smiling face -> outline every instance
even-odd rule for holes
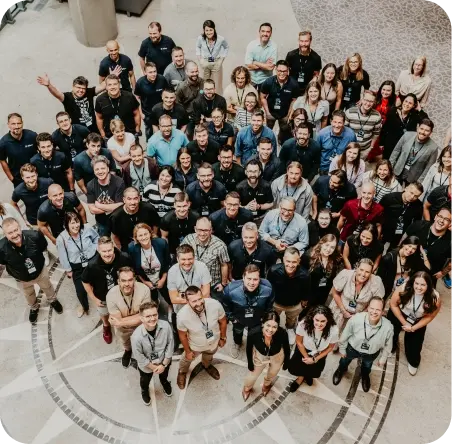
[[[144,154],[142,149],[133,149],[135,150],[130,150],[130,156],[132,161],[135,166],[139,167],[142,165],[144,158]]]
[[[331,217],[330,213],[326,212],[320,212],[317,219],[319,226],[323,229],[325,229],[330,225],[331,221]]]
[[[98,180],[102,182],[106,180],[109,173],[109,167],[103,162],[96,162],[96,163],[93,168],[94,173]]]
[[[449,151],[445,151],[442,157],[441,156],[441,160],[443,164],[446,169],[450,169],[451,165],[451,154]]]
[[[406,244],[402,246],[400,250],[402,254],[406,257],[413,255],[417,250],[418,248],[418,246],[414,244]]]
[[[388,85],[384,85],[381,90],[381,95],[383,99],[388,99],[392,94],[393,90],[392,86]]]
[[[191,205],[189,201],[182,201],[178,202],[175,202],[174,206],[175,210],[176,216],[179,219],[183,219],[187,218],[189,212],[190,206]]]
[[[289,186],[296,186],[299,184],[302,177],[302,171],[299,167],[293,166],[288,169],[287,174],[287,182]]]
[[[241,89],[245,87],[246,83],[246,75],[244,71],[238,71],[235,75],[235,83],[237,88]]]
[[[296,136],[297,144],[300,146],[304,147],[308,145],[309,141],[309,129],[307,128],[297,128],[296,132]]]
[[[420,76],[422,72],[424,67],[424,63],[423,60],[419,59],[416,59],[413,64],[413,74],[417,76]]]
[[[222,169],[224,170],[228,170],[232,168],[233,162],[233,152],[231,151],[221,151],[218,157]]]
[[[204,27],[204,32],[206,37],[211,40],[214,38],[215,33],[215,29],[211,27],[207,26]]]
[[[66,131],[67,132],[71,128],[72,124],[70,117],[67,115],[62,115],[57,118],[57,122],[58,126],[62,131]]]
[[[253,115],[251,119],[251,126],[252,130],[254,133],[258,133],[262,130],[263,124],[263,117],[260,115]]]
[[[154,26],[148,28],[149,36],[149,37],[152,42],[153,43],[157,43],[160,41],[161,37],[161,33],[158,28],[159,27]]]
[[[140,196],[138,192],[132,189],[133,190],[128,190],[123,196],[124,207],[127,212],[132,214],[136,212],[138,210],[140,201]]]
[[[64,191],[62,187],[54,184],[53,186],[49,187],[48,196],[49,199],[54,206],[58,208],[62,208],[64,200]]]
[[[246,273],[243,277],[243,282],[245,289],[251,292],[255,291],[259,286],[260,282],[260,276],[258,271],[254,272],[250,272]]]
[[[346,151],[346,160],[348,163],[352,163],[358,158],[359,154],[359,148],[352,148]]]
[[[163,138],[169,139],[171,137],[172,131],[172,122],[170,118],[164,118],[159,121],[159,129]]]
[[[367,183],[363,185],[361,195],[361,201],[365,206],[369,206],[373,200],[373,199],[375,195],[375,188],[372,183]]]
[[[194,294],[186,295],[187,302],[194,311],[199,314],[204,312],[205,308],[205,303],[201,292],[199,291],[198,293]]]
[[[121,272],[119,275],[118,282],[120,289],[123,294],[127,296],[131,296],[134,290],[135,276],[133,272],[126,271],[128,272]]]
[[[349,69],[351,73],[355,72],[359,69],[360,61],[359,63],[359,58],[355,56],[354,56],[349,59]]]
[[[295,253],[293,254],[286,252],[283,257],[283,261],[284,267],[285,270],[288,275],[292,275],[297,269],[299,265],[301,260],[300,255]]]
[[[324,72],[324,77],[326,82],[331,83],[334,79],[336,75],[336,72],[333,67],[328,67]]]
[[[428,287],[427,283],[425,279],[421,277],[417,277],[414,282],[413,287],[415,294],[419,295],[423,295],[427,291]]]
[[[172,60],[175,65],[177,68],[181,68],[184,67],[185,63],[184,53],[183,50],[175,50],[172,55]]]
[[[272,143],[263,142],[258,144],[257,152],[258,150],[260,160],[264,162],[267,162],[270,158],[272,154]]]
[[[112,42],[108,42],[107,47],[106,45],[107,52],[112,60],[116,61],[119,57],[119,46],[116,41],[110,41]]]
[[[150,245],[151,243],[151,234],[147,228],[141,228],[137,230],[136,235],[136,239],[141,246],[145,246],[146,247]]]
[[[27,188],[32,190],[36,188],[38,179],[38,176],[36,172],[32,172],[24,171],[21,175],[22,178]]]
[[[333,254],[336,249],[337,245],[337,242],[335,241],[329,241],[331,242],[326,242],[321,245],[320,250],[321,255],[325,257],[328,257]]]
[[[402,110],[406,113],[408,113],[416,106],[414,98],[410,96],[407,96],[404,100],[402,104]]]
[[[44,159],[49,159],[52,157],[53,151],[53,143],[50,141],[40,141],[38,145],[38,150],[41,155]]]
[[[253,186],[255,186],[258,182],[260,174],[260,169],[258,165],[251,165],[253,164],[247,166],[245,170],[245,173],[249,183]]]
[[[189,272],[192,268],[195,260],[194,255],[194,254],[190,252],[191,253],[185,253],[179,254],[177,258],[179,266],[186,272]]]
[[[149,66],[145,68],[145,74],[148,81],[153,82],[156,80],[157,76],[157,71],[156,67],[150,66]]]
[[[367,230],[363,230],[360,234],[360,241],[363,246],[368,246],[372,243],[373,239],[373,235],[372,235],[371,231]]]
[[[202,219],[197,221],[195,229],[197,237],[200,242],[204,244],[209,242],[211,238],[212,231],[212,227],[210,222],[206,219]]]
[[[379,166],[376,172],[378,177],[383,181],[385,181],[388,176],[390,171],[388,166],[384,164],[383,164]]]
[[[105,263],[109,264],[114,261],[115,255],[113,243],[108,243],[102,244],[98,244],[98,251],[101,258]]]
[[[76,84],[72,86],[72,92],[75,97],[79,99],[82,99],[86,94],[87,87],[84,85],[80,84]]]
[[[195,132],[195,139],[198,145],[198,146],[203,147],[203,148],[207,146],[208,142],[208,133],[207,129],[203,129],[203,130],[199,132]]]
[[[173,179],[171,175],[172,174],[169,174],[168,170],[164,169],[165,170],[162,170],[159,176],[158,183],[159,187],[163,188],[161,189],[166,189],[170,188]]]
[[[74,218],[69,221],[68,225],[70,233],[71,234],[77,234],[81,231],[80,230],[81,225],[79,220]]]
[[[326,317],[322,314],[319,313],[315,315],[313,319],[314,328],[318,331],[323,331],[325,328],[328,322]]]
[[[197,65],[196,64],[192,64],[187,71],[187,76],[189,80],[193,83],[195,83],[198,81],[199,77],[199,70]]]
[[[343,118],[339,116],[334,116],[332,119],[331,123],[332,131],[334,135],[338,135],[342,132],[345,125],[345,123],[344,118]]]
[[[213,181],[214,176],[213,172],[211,168],[199,168],[198,170],[197,177],[202,188],[206,190],[211,188]]]
[[[268,26],[262,26],[259,31],[259,36],[260,40],[263,45],[266,45],[270,39],[272,34],[272,31],[270,27]]]
[[[211,113],[211,117],[215,127],[217,128],[221,128],[223,124],[224,116],[222,112],[217,110]]]
[[[286,223],[290,221],[293,218],[295,210],[295,202],[291,202],[289,201],[283,200],[280,205],[280,218]]]
[[[316,88],[318,87],[311,86],[308,90],[308,96],[309,100],[311,103],[315,103],[319,100],[320,96],[320,91]]]
[[[215,87],[213,84],[209,83],[206,83],[204,87],[204,96],[209,100],[213,100],[213,99],[215,95]]]
[[[106,84],[106,89],[110,97],[115,98],[119,96],[120,92],[120,84],[119,79],[107,79]]]
[[[158,322],[158,311],[156,307],[152,307],[143,311],[140,315],[140,319],[145,328],[149,331],[153,330],[156,326]]]
[[[16,222],[9,225],[8,225],[3,228],[4,233],[7,239],[12,243],[16,245],[20,244],[22,240],[22,231],[18,223]]]
[[[357,283],[363,284],[367,282],[370,277],[372,273],[372,268],[371,264],[361,263],[357,269],[356,272],[355,276],[356,282]]]
[[[376,99],[374,95],[366,93],[363,98],[361,108],[361,110],[365,112],[366,113],[368,113],[374,106]]]
[[[445,231],[450,228],[451,224],[451,213],[449,210],[445,209],[441,209],[437,214],[435,217],[434,222],[434,227],[437,231],[441,232]]]
[[[257,231],[247,230],[242,230],[242,240],[245,247],[249,250],[251,250],[255,248],[257,244],[258,238],[258,233]]]
[[[262,328],[264,336],[268,338],[270,338],[275,334],[278,329],[279,326],[277,322],[273,320],[269,320],[264,323]]]
[[[286,66],[281,64],[276,67],[277,77],[277,78],[280,83],[284,83],[287,81],[289,74],[289,68]]]
[[[417,133],[417,137],[420,143],[425,143],[429,138],[432,132],[432,130],[430,126],[423,124],[419,125],[418,124]]]
[[[183,168],[186,170],[190,169],[191,167],[191,155],[187,153],[182,153],[179,157],[179,162],[182,168]]]
[[[249,96],[245,99],[244,103],[246,111],[250,112],[251,113],[254,111],[257,105],[257,101],[255,97],[253,96]]]
[[[125,137],[125,128],[115,128],[113,132],[114,139],[119,142],[123,142]]]
[[[372,300],[369,305],[367,310],[368,312],[369,319],[374,323],[378,323],[381,318],[383,314],[383,301],[376,300]]]
[[[309,35],[300,35],[298,40],[299,46],[299,50],[303,53],[309,52],[311,44],[311,36]]]
[[[164,91],[162,94],[162,101],[165,108],[166,109],[172,109],[176,100],[176,94],[173,92],[168,91]]]
[[[240,205],[240,199],[229,196],[228,196],[225,201],[225,206],[226,214],[228,218],[235,219],[237,216],[239,211]]]
[[[8,123],[8,127],[10,132],[14,137],[19,138],[21,137],[23,130],[23,123],[22,119],[16,116],[12,116],[9,120]]]

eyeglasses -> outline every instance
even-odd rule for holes
[[[440,215],[438,214],[435,216],[440,220],[442,220],[448,223],[452,222],[451,221],[451,219]]]
[[[289,209],[281,207],[280,209],[281,211],[282,212],[286,214],[289,214],[294,213],[295,209]]]
[[[280,73],[288,73],[288,70],[285,70],[277,69],[277,72]]]
[[[209,233],[213,230],[211,229],[205,229],[195,228],[196,231],[200,233]]]

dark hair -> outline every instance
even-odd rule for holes
[[[291,246],[287,248],[286,248],[284,252],[284,257],[287,254],[296,254],[300,259],[301,257],[300,251],[295,247]]]
[[[175,48],[174,46],[171,52],[172,54],[177,51],[182,51],[184,52],[183,48],[179,46],[175,46]]]
[[[434,126],[434,124],[432,120],[428,118],[424,118],[419,121],[418,126],[424,125],[430,127],[433,132]]]
[[[146,310],[155,308],[158,312],[158,304],[156,301],[152,300],[149,302],[144,302],[144,303],[140,305],[139,310],[140,315],[142,315]]]
[[[118,280],[121,273],[133,273],[134,277],[135,276],[135,272],[133,268],[129,266],[123,266],[119,268],[117,273],[118,275]]]
[[[10,113],[7,117],[7,121],[9,124],[10,119],[14,117],[21,119],[22,122],[23,120],[23,119],[21,115],[19,113],[13,112],[14,113]]]
[[[64,220],[63,225],[66,231],[69,233],[69,223],[73,221],[73,220],[77,220],[80,224],[80,226],[79,233],[80,231],[80,234],[84,227],[84,224],[79,214],[75,212],[66,212],[64,216]]]
[[[319,314],[323,315],[328,320],[322,332],[322,338],[326,340],[329,336],[331,327],[336,324],[332,312],[330,308],[323,305],[318,305],[309,309],[304,320],[304,328],[306,332],[309,336],[314,337],[315,334],[314,317]]]
[[[258,145],[261,145],[262,143],[271,144],[272,144],[272,143],[271,139],[270,139],[266,137],[261,137],[258,143]]]
[[[201,292],[201,291],[199,287],[194,285],[189,285],[185,291],[185,293],[186,297],[191,295],[195,295]]]
[[[275,66],[277,67],[281,65],[286,66],[289,70],[290,68],[290,67],[287,61],[283,59],[281,59],[277,61]]]
[[[338,240],[335,235],[331,234],[325,234],[319,241],[311,250],[309,265],[310,263],[309,271],[312,272],[320,264],[323,268],[321,253],[321,249],[322,245],[328,242],[336,241],[336,249],[328,258],[326,269],[325,269],[327,278],[334,276],[337,272],[339,266],[342,261],[342,256],[340,252],[339,244]]]
[[[256,102],[253,114],[254,116],[254,112],[257,110],[262,111],[258,108],[256,107],[260,106],[259,98],[258,98],[257,94],[251,91],[246,94],[243,102],[243,106],[245,106],[245,102],[249,96],[254,98]]]
[[[342,110],[336,110],[332,112],[331,118],[332,119],[335,117],[341,117],[345,123],[346,116],[345,112]]]
[[[57,113],[55,119],[56,117],[56,121],[58,121],[58,117],[59,118],[63,116],[67,116],[70,120],[71,119],[69,114],[65,111],[61,111]]]
[[[260,31],[262,27],[269,27],[271,30],[272,32],[272,25],[270,23],[266,22],[262,23],[259,27],[259,31]]]
[[[192,246],[188,244],[184,244],[177,247],[176,252],[176,256],[179,257],[179,255],[184,254],[189,254],[189,253],[193,254],[193,256],[195,255],[194,250]]]
[[[295,127],[295,133],[300,129],[308,129],[309,132],[311,127],[308,123],[300,123],[299,125]]]
[[[160,33],[162,29],[162,28],[160,23],[156,21],[152,21],[148,26],[148,28],[156,27],[157,28]]]
[[[252,117],[257,116],[262,118],[263,120],[265,117],[265,115],[263,110],[261,109],[255,109],[253,112]]]
[[[382,159],[377,162],[377,163],[374,170],[371,175],[370,177],[371,181],[376,180],[379,178],[377,172],[380,166],[385,165],[387,166],[389,172],[387,178],[384,182],[385,186],[387,187],[390,185],[394,178],[394,174],[393,169],[391,162],[390,163],[388,159]]]
[[[381,297],[376,295],[371,297],[367,304],[368,307],[372,301],[379,301],[382,305],[382,309],[383,309],[385,305],[385,300]]]
[[[36,138],[36,142],[39,150],[39,143],[42,142],[48,142],[50,141],[53,145],[53,140],[51,134],[50,134],[46,132],[42,132],[44,133],[39,133]]]
[[[360,236],[363,231],[368,231],[372,234],[372,239],[371,243],[369,247],[373,246],[374,244],[378,242],[378,233],[376,225],[372,223],[366,223],[357,234],[353,235],[352,241],[355,246],[358,247],[361,245],[361,241]]]
[[[160,174],[164,171],[168,171],[166,172],[171,176],[172,180],[172,182],[174,182],[175,176],[175,171],[173,167],[169,165],[164,165],[159,168],[159,176],[160,178]]]
[[[406,245],[416,245],[417,249],[412,255],[406,257],[406,268],[410,269],[411,271],[410,275],[417,271],[421,270],[425,268],[421,257],[420,248],[421,242],[420,244],[420,239],[416,236],[407,236],[402,242],[399,248],[396,249],[399,255],[400,248]]]
[[[422,183],[418,181],[414,181],[407,185],[405,189],[409,187],[409,186],[413,186],[421,193],[425,192],[424,191],[424,188]]]
[[[416,109],[418,102],[417,96],[416,95],[412,93],[408,93],[404,98],[402,102],[403,104],[403,102],[406,98],[410,97],[412,98],[414,102],[414,106],[410,112],[414,112]],[[401,108],[401,107],[402,106],[398,107]]]
[[[175,89],[170,86],[166,86],[162,91],[162,96],[164,92],[170,93],[171,94],[175,94]]]
[[[213,29],[214,31],[214,40],[217,40],[217,35],[215,23],[211,20],[205,20],[202,26],[203,30],[203,31],[202,35],[203,39],[207,40],[207,38],[205,34],[205,28],[208,27]]]
[[[87,88],[89,83],[88,79],[87,79],[83,76],[77,76],[73,81],[73,86],[77,85],[81,85],[86,87]]]
[[[232,192],[228,192],[225,197],[225,201],[229,198],[238,199],[240,202],[240,196],[238,192],[236,191],[230,191]]]
[[[234,153],[234,147],[231,145],[226,144],[221,146],[220,145],[219,151],[219,155],[222,152],[230,152]]]
[[[261,321],[262,325],[269,321],[273,321],[277,323],[279,327],[280,321],[280,317],[278,313],[276,311],[272,310],[268,312],[267,312],[262,316]]]
[[[258,272],[260,277],[260,269],[257,265],[253,264],[248,264],[245,268],[243,272],[243,278],[246,274],[251,273],[253,273]]]
[[[376,103],[377,105],[381,103],[382,99],[382,95],[381,92],[383,87],[386,86],[391,86],[392,90],[392,92],[388,100],[389,106],[389,107],[393,107],[395,104],[397,96],[396,97],[395,88],[395,83],[391,80],[386,80],[380,85],[376,98],[377,98]]]
[[[333,63],[327,63],[323,68],[320,73],[318,81],[321,86],[323,86],[325,82],[325,79],[324,74],[327,69],[332,68],[334,69],[335,73],[335,75],[331,83],[334,90],[337,90],[338,84],[337,66]]]
[[[452,146],[448,145],[447,146],[443,148],[438,158],[438,162],[439,166],[438,170],[439,172],[443,172],[444,170],[444,165],[442,159],[442,157],[448,152],[450,156],[451,154],[451,147]]]
[[[335,169],[330,172],[330,176],[334,176],[333,175],[339,178],[341,186],[342,185],[343,185],[347,182],[347,178],[346,174],[343,170],[339,169]]]
[[[198,172],[200,168],[201,169],[210,169],[213,173],[213,168],[211,164],[207,162],[202,162],[198,167]]]
[[[259,170],[262,174],[262,167],[259,161],[256,159],[251,158],[246,164],[245,166],[245,170],[249,165],[254,166],[258,166],[259,168]]]
[[[146,71],[146,69],[151,67],[157,69],[156,64],[153,62],[149,61],[145,63],[144,67],[144,71]]]
[[[249,71],[247,67],[243,66],[239,66],[235,68],[234,69],[231,74],[231,82],[235,84],[237,74],[242,73],[246,74],[245,75],[245,85],[247,85],[251,83],[251,76]],[[248,92],[247,96],[249,94]]]
[[[437,298],[434,292],[434,289],[431,277],[427,272],[423,271],[418,271],[410,277],[406,283],[404,291],[400,293],[400,297],[401,305],[405,307],[414,295],[414,283],[417,278],[423,278],[427,285],[427,289],[423,296],[424,302],[423,306],[425,313],[433,313],[437,308]]]
[[[360,166],[361,159],[360,154],[360,146],[358,142],[350,142],[345,149],[343,153],[339,155],[339,158],[337,163],[337,167],[342,170],[346,172],[347,166],[347,160],[346,155],[347,151],[351,150],[352,149],[357,149],[358,153],[354,161],[353,162],[353,172],[357,177]]]
[[[100,135],[96,133],[89,133],[84,141],[84,142],[86,146],[91,143],[102,143],[102,139]]]
[[[177,154],[176,161],[176,168],[179,170],[181,170],[180,158],[182,154],[186,154],[190,155],[191,160],[192,158],[192,156],[188,148],[186,147],[181,147],[178,152]]]

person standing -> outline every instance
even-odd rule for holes
[[[245,175],[243,167],[233,161],[234,149],[231,145],[226,144],[220,147],[218,158],[219,161],[212,165],[212,167],[214,174],[214,179],[224,185],[228,193],[235,192],[238,184],[245,179]]]
[[[21,213],[9,203],[0,203],[0,239],[4,238],[4,233],[1,225],[5,219],[9,218],[13,218],[17,221],[19,225],[22,230],[28,230],[29,226],[26,222]]]
[[[185,68],[187,63],[191,62],[191,60],[185,59],[184,50],[179,46],[174,46],[171,52],[172,59],[172,63],[167,66],[163,74],[169,85],[176,91],[181,82],[186,81],[186,73]]]
[[[268,364],[267,372],[264,378],[264,382],[262,386],[262,393],[264,397],[269,393],[274,379],[281,369],[287,369],[290,355],[290,348],[286,332],[279,325],[280,320],[279,315],[275,312],[271,311],[264,314],[261,322],[262,326],[261,331],[257,331],[249,336],[247,339],[246,351],[249,371],[245,379],[242,394],[244,401],[248,399],[253,389],[255,382]]]
[[[208,123],[212,121],[212,117],[211,117],[213,110],[218,108],[222,110],[225,115],[227,106],[224,97],[216,93],[216,86],[214,80],[210,79],[204,79],[204,88],[201,95],[200,93],[193,101],[193,122],[195,126],[201,123]]]
[[[390,321],[383,316],[384,302],[382,298],[375,296],[370,299],[367,311],[355,315],[348,323],[340,337],[339,350],[341,357],[338,367],[333,375],[333,384],[338,385],[352,360],[355,359],[361,359],[361,380],[363,391],[368,392],[370,388],[370,375],[373,363],[380,355],[380,357],[376,364],[380,367],[384,366],[391,351],[394,331],[393,327]]]
[[[168,376],[172,360],[174,348],[174,338],[169,324],[166,320],[159,319],[158,310],[158,304],[153,301],[143,303],[139,309],[139,313],[141,324],[136,328],[131,337],[132,353],[136,360],[140,376],[140,385],[143,403],[148,406],[151,402],[149,391],[149,384],[154,374],[158,375],[164,392],[167,397],[172,396],[172,389],[171,384],[168,380]]]
[[[12,113],[8,115],[7,121],[9,132],[0,139],[0,163],[5,174],[15,187],[22,183],[22,180],[20,171],[22,166],[29,163],[31,159],[37,150],[36,132],[23,128],[23,120],[21,115],[17,113]]]
[[[131,337],[134,331],[141,323],[139,312],[140,307],[143,303],[147,303],[151,302],[150,289],[145,285],[136,281],[133,268],[127,266],[119,268],[118,273],[118,284],[108,291],[106,298],[106,302],[109,315],[109,321],[111,325],[115,327],[115,332],[122,344],[124,351],[122,358],[122,366],[127,369],[130,364],[132,354]]]
[[[152,107],[150,120],[152,125],[153,134],[159,131],[158,124],[159,120],[162,115],[169,115],[171,118],[173,128],[177,129],[185,133],[187,125],[189,122],[189,118],[187,113],[182,105],[176,102],[176,95],[174,90],[168,87],[162,90],[161,101]]]
[[[223,36],[217,34],[215,24],[212,20],[206,20],[203,24],[203,33],[197,37],[196,46],[196,54],[199,64],[203,70],[203,76],[204,80],[213,79],[219,91],[222,91],[222,65],[229,51],[229,45]]]
[[[363,69],[363,64],[361,55],[358,53],[354,53],[353,55],[347,58],[344,64],[338,68],[339,78],[343,86],[342,105],[342,109],[346,110],[357,104],[361,99],[362,89],[369,90],[370,86],[370,80],[367,71]]]
[[[4,265],[9,275],[16,279],[19,288],[24,295],[30,308],[29,317],[30,323],[35,324],[37,320],[40,305],[37,298],[34,285],[37,284],[41,290],[45,293],[47,300],[52,308],[60,315],[63,311],[63,307],[56,297],[54,288],[50,280],[43,253],[47,248],[47,243],[43,235],[39,231],[27,230],[22,231],[18,222],[13,218],[7,218],[2,222],[2,227],[5,237],[0,240],[0,264]]]
[[[119,119],[113,119],[110,123],[110,129],[113,135],[107,141],[107,147],[111,153],[115,161],[117,170],[121,170],[122,166],[130,160],[130,149],[135,145],[136,141],[134,134],[125,131],[124,123]]]
[[[256,160],[260,164],[260,168],[262,172],[262,179],[270,184],[284,173],[284,167],[279,158],[273,151],[272,140],[262,137],[259,141],[256,155],[249,160]],[[248,160],[247,164],[250,162]]]

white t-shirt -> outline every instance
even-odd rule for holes
[[[128,155],[130,152],[130,147],[135,144],[135,136],[131,133],[126,132],[125,134],[124,141],[124,145],[121,146],[112,136],[108,141],[107,144],[108,149],[112,151],[116,151],[122,156]],[[121,164],[116,161],[117,168],[121,168]]]
[[[141,265],[149,280],[154,285],[156,285],[159,279],[161,264],[153,248],[146,250],[142,248],[141,251]]]
[[[314,337],[308,335],[304,327],[304,321],[301,321],[298,325],[296,330],[296,334],[303,337],[303,344],[306,349],[314,353],[319,353],[326,349],[330,344],[336,344],[339,340],[339,334],[338,327],[335,325],[330,328],[329,336],[326,340],[321,336],[323,332],[320,332],[314,329]]]

